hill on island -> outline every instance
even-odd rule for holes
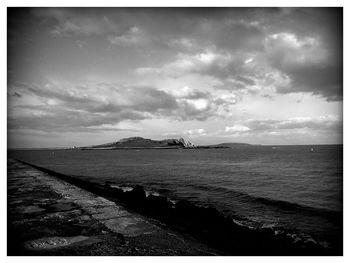
[[[113,142],[104,144],[88,146],[84,147],[79,147],[79,149],[121,149],[126,148],[124,149],[131,148],[193,148],[195,147],[192,143],[188,141],[186,142],[183,138],[177,139],[173,139],[157,140],[147,139],[140,137],[128,137],[130,138],[126,138]]]
[[[185,149],[183,148],[190,149],[194,148],[199,149],[205,149],[228,148],[236,148],[234,149],[251,147],[255,146],[250,144],[244,143],[224,143],[212,145],[199,146],[195,146],[194,144],[189,141],[184,140],[183,138],[175,139],[153,140],[140,137],[128,137],[114,142],[97,145],[86,146],[80,147],[74,147],[75,149],[88,150],[121,149]]]

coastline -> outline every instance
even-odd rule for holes
[[[212,208],[198,207],[184,200],[174,204],[169,201],[166,197],[150,195],[146,196],[145,192],[141,186],[135,186],[132,191],[124,192],[123,190],[113,187],[113,182],[100,182],[103,184],[97,184],[52,171],[45,168],[22,162],[26,165],[30,165],[36,169],[83,189],[128,208],[131,211],[136,212],[150,218],[155,219],[164,224],[171,230],[191,236],[220,252],[220,254],[227,255],[339,255],[343,252],[323,248],[322,246],[313,240],[304,240],[296,242],[291,233],[278,233],[273,229],[251,229],[241,225],[231,219],[220,214],[216,209]]]

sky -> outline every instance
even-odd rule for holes
[[[7,70],[8,130],[8,148],[82,146],[116,141],[122,138],[136,136],[154,139],[177,138],[182,137],[198,145],[234,142],[275,145],[298,144],[331,144],[343,142],[343,17],[341,8],[8,8],[7,40],[8,62]]]

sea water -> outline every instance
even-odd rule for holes
[[[166,196],[175,202],[182,199],[201,206],[211,206],[228,216],[232,217],[237,223],[246,225],[252,228],[272,228],[278,231],[285,231],[297,237],[315,240],[326,247],[338,248],[342,247],[343,215],[343,145],[313,145],[311,146],[255,146],[236,149],[163,149],[113,150],[93,150],[89,151],[73,150],[10,150],[8,156],[59,172],[103,184],[107,180],[123,187],[131,187],[137,184],[142,186],[148,191]]]

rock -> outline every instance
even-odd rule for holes
[[[146,200],[146,205],[148,212],[152,213],[154,215],[162,217],[162,216],[166,215],[168,210],[172,208],[172,203],[169,202],[167,198],[163,196],[159,196],[149,195]]]
[[[125,197],[126,195],[127,201],[133,202],[144,202],[146,198],[146,194],[142,186],[138,185],[136,185],[132,190],[124,193]]]
[[[112,187],[110,186],[114,183],[110,181],[109,181],[105,181],[105,187]]]
[[[196,211],[197,207],[191,203],[187,201],[183,200],[179,200],[181,201],[177,202],[175,206],[177,210],[178,210],[183,213],[192,213],[195,209]]]

